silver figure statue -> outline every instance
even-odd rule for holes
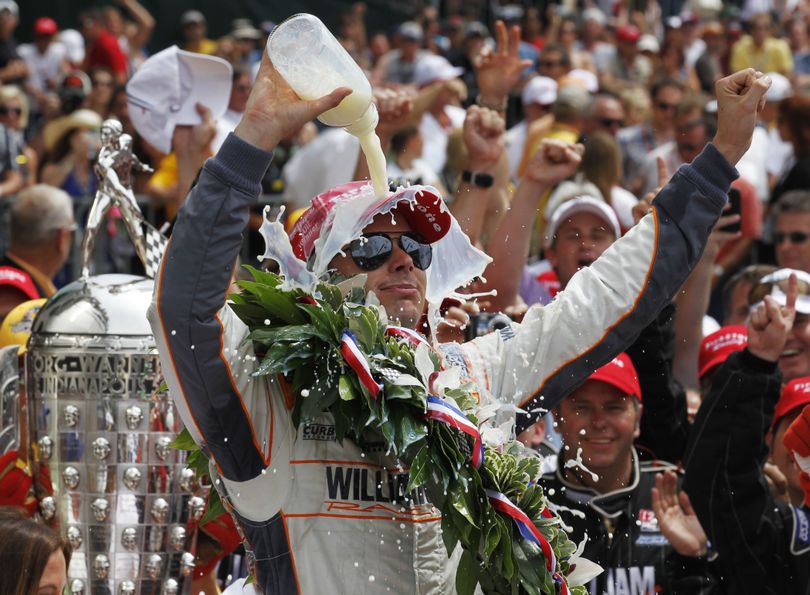
[[[115,119],[108,119],[103,122],[101,129],[101,147],[95,169],[99,184],[88,218],[81,251],[82,257],[82,278],[89,278],[89,268],[96,236],[106,214],[113,205],[118,206],[121,211],[123,222],[142,262],[146,263],[146,245],[142,225],[143,217],[131,187],[132,170],[151,172],[152,168],[142,163],[132,151],[132,136],[122,133],[121,123]]]

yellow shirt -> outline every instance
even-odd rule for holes
[[[745,35],[732,48],[730,63],[731,71],[735,72],[747,68],[753,68],[764,73],[775,72],[786,75],[793,71],[794,66],[791,52],[788,44],[784,40],[773,38],[766,39],[762,48],[756,47],[751,36]]]
[[[210,55],[212,55],[216,53],[218,46],[217,42],[203,37],[199,42],[186,45],[183,49],[187,51]]]

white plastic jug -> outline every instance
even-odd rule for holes
[[[368,163],[375,191],[379,195],[386,194],[385,158],[375,131],[379,118],[376,107],[372,99],[371,85],[362,70],[320,20],[312,15],[303,13],[292,16],[278,25],[270,34],[267,45],[267,52],[276,69],[301,98],[309,100],[321,97],[340,87],[349,87],[354,91],[337,106],[323,113],[319,118],[326,125],[344,128],[359,139]]]

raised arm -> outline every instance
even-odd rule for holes
[[[258,475],[266,467],[267,435],[258,425],[270,423],[249,414],[266,406],[266,394],[260,395],[249,378],[242,374],[238,380],[231,373],[232,365],[250,366],[250,358],[239,361],[239,337],[245,330],[224,306],[250,207],[260,193],[260,182],[271,160],[271,152],[283,136],[335,105],[351,91],[339,89],[318,100],[304,101],[297,97],[272,66],[265,54],[242,120],[215,157],[206,162],[182,209],[162,263],[149,316],[162,359],[164,375],[186,426],[197,442],[207,447],[220,471],[228,480],[245,481]]]
[[[748,347],[741,352],[733,354],[721,365],[712,381],[712,388],[697,413],[685,459],[686,475],[685,488],[699,519],[715,549],[735,592],[766,593],[786,592],[775,587],[785,575],[785,563],[789,563],[791,513],[789,508],[775,502],[765,479],[763,467],[767,453],[765,435],[773,417],[774,407],[780,395],[781,377],[777,366],[795,315],[796,277],[791,280],[786,307],[781,308],[769,297],[751,315],[748,327]],[[781,577],[775,582],[770,581],[775,575]]]
[[[554,186],[574,173],[579,164],[584,149],[582,145],[575,145],[554,140],[545,140],[530,161],[526,172],[518,187],[508,212],[488,244],[487,251],[493,260],[483,275],[487,280],[487,289],[497,289],[497,294],[491,298],[491,311],[502,310],[514,304],[517,298],[523,269],[528,256],[533,225],[540,199]]]
[[[652,212],[590,266],[579,271],[550,306],[530,309],[521,325],[491,337],[484,337],[464,347],[468,358],[482,361],[481,375],[486,377],[485,385],[498,397],[515,402],[531,414],[518,417],[518,432],[533,422],[541,409],[549,409],[586,379],[591,372],[623,351],[672,298],[700,257],[712,228],[726,203],[726,193],[737,172],[733,167],[750,144],[758,107],[769,85],[769,80],[752,70],[737,73],[718,82],[719,126],[715,139],[692,164],[683,166],[655,199]]]

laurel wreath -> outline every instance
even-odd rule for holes
[[[238,282],[242,293],[230,295],[230,306],[250,330],[249,338],[261,360],[255,376],[284,376],[296,397],[291,419],[297,428],[329,412],[333,418],[338,442],[348,439],[360,443],[371,435],[383,438],[387,449],[409,473],[408,492],[424,486],[431,502],[441,510],[442,538],[449,554],[459,545],[463,550],[455,582],[459,595],[473,594],[478,584],[486,594],[560,594],[561,584],[548,569],[541,548],[522,537],[511,518],[493,508],[484,490],[499,491],[527,515],[555,551],[557,576],[567,577],[574,567],[568,562],[576,548],[554,514],[549,515],[543,489],[535,483],[540,473],[540,459],[524,454],[524,448],[514,441],[497,447],[485,446],[484,463],[476,470],[470,460],[472,439],[445,424],[425,418],[428,394],[427,383],[395,384],[394,379],[401,373],[420,379],[413,344],[387,335],[378,308],[363,305],[363,290],[354,288],[345,298],[336,285],[320,284],[315,299],[300,290],[283,291],[281,277],[246,266],[255,280]],[[341,355],[340,344],[343,331],[352,331],[376,381],[384,388],[375,399]],[[454,403],[476,426],[474,386],[469,384],[445,390],[441,397]],[[187,464],[198,469],[198,476],[207,473],[207,456],[186,433],[174,445],[191,451]],[[213,489],[203,522],[226,511]],[[585,586],[568,585],[569,593],[586,595]],[[441,369],[437,354],[430,351],[434,371]]]

